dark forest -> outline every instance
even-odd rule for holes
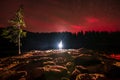
[[[120,34],[119,30],[118,32],[98,32],[92,31],[82,32],[82,31],[77,33],[63,32],[59,32],[43,33],[37,33],[27,32],[27,36],[26,37],[22,39],[22,52],[24,52],[32,50],[41,50],[54,49],[58,49],[57,44],[62,40],[64,45],[63,49],[76,49],[83,48],[94,49],[94,50],[107,52],[109,55],[109,53],[113,53],[117,54],[120,53]],[[17,49],[17,46],[16,48],[15,44],[9,42],[9,40],[5,39],[1,36],[0,37],[0,53],[1,51],[0,55],[4,56],[5,55],[14,55],[16,53]],[[2,32],[2,27],[0,30],[0,35]]]

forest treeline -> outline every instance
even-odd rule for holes
[[[39,50],[54,49],[58,49],[58,44],[62,39],[63,44],[65,49],[72,49],[85,48],[98,50],[111,52],[118,53],[120,52],[120,33],[119,31],[115,32],[98,32],[92,31],[82,32],[82,31],[77,33],[63,32],[59,32],[43,33],[39,33],[27,32],[27,36],[26,37],[22,39],[22,50],[23,52],[33,50]],[[8,42],[8,40],[4,39],[1,35],[0,38],[0,51],[10,50],[14,49],[18,49],[14,46],[14,44]],[[1,28],[0,30],[0,34],[2,32]]]

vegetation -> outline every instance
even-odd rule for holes
[[[11,41],[9,42],[14,42],[18,47],[19,52],[17,53],[21,54],[21,48],[20,50],[21,42],[20,40],[21,38],[26,36],[26,32],[23,31],[22,27],[25,27],[25,23],[23,19],[23,8],[21,5],[20,7],[17,11],[15,17],[13,19],[9,20],[9,22],[11,25],[11,26],[4,29],[3,30],[2,36],[5,38],[9,39]]]

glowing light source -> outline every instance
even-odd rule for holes
[[[63,44],[61,40],[60,43],[58,45],[59,49],[62,49],[63,48]]]

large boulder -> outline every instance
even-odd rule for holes
[[[79,74],[76,78],[75,80],[106,80],[106,79],[103,74],[89,74],[85,73],[87,74]]]
[[[47,79],[48,80],[61,80],[62,77],[66,77],[67,75],[67,68],[63,66],[57,65],[47,65],[42,68],[44,71],[45,76]]]
[[[108,72],[107,71],[105,75],[109,78],[112,79],[120,79],[120,67],[116,66],[112,65],[114,66],[111,66],[111,68]]]
[[[95,56],[89,55],[83,55],[76,57],[74,60],[75,64],[78,65],[87,66],[92,65],[101,64],[101,61],[99,60],[100,59]]]

